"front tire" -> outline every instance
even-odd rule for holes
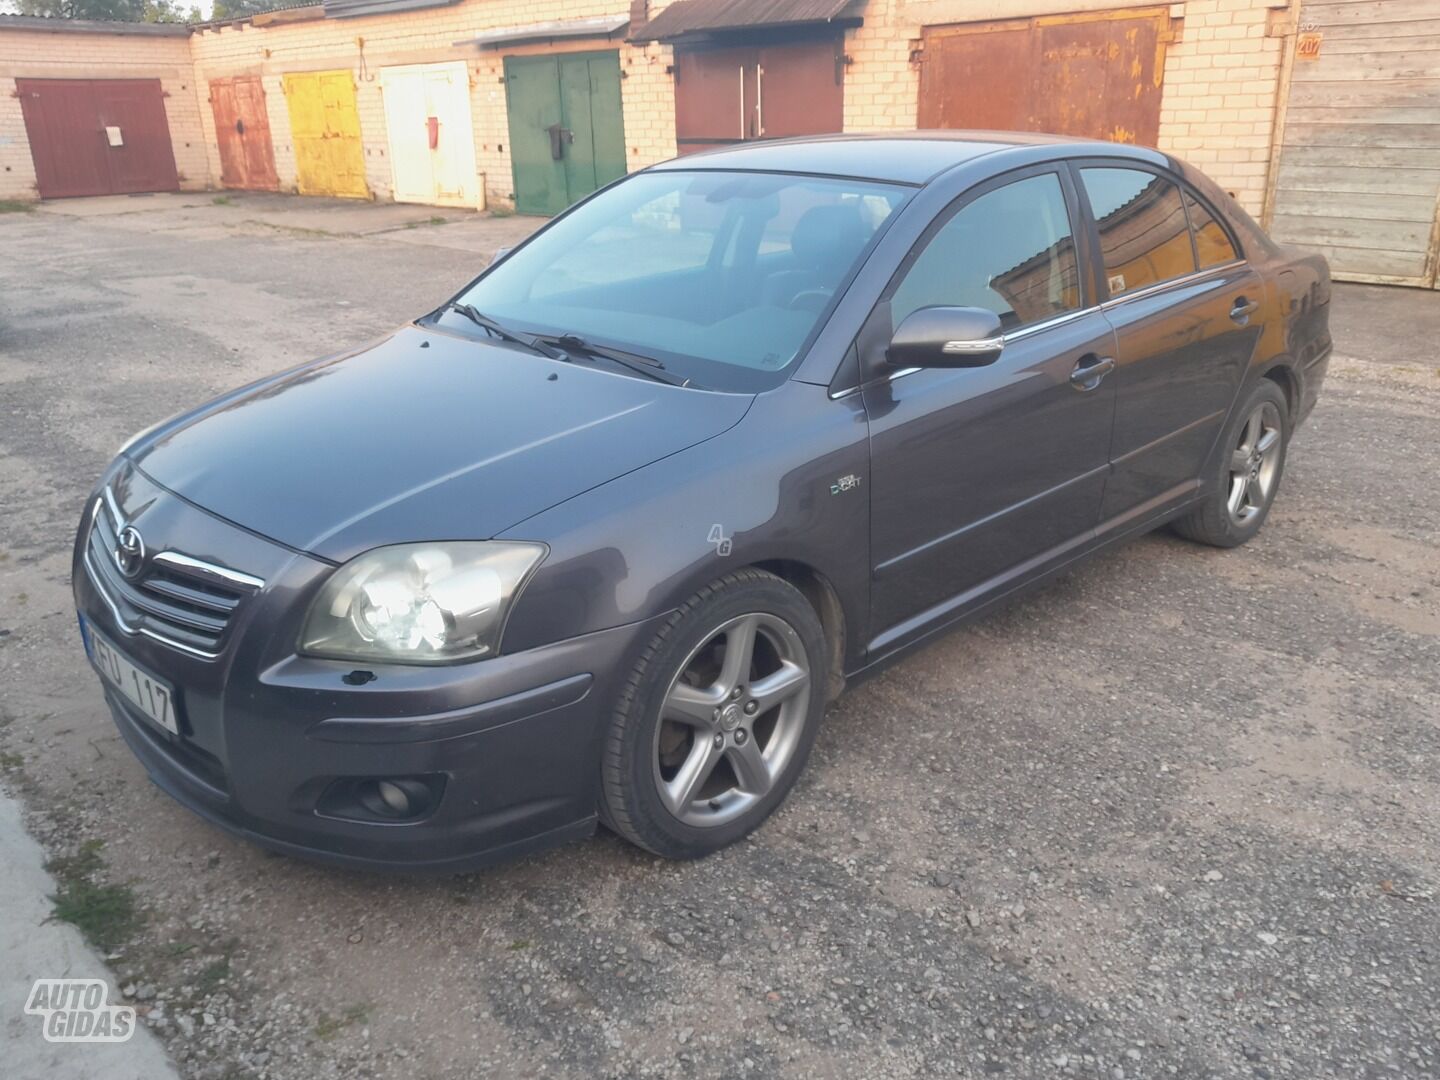
[[[768,572],[749,567],[724,576],[683,603],[644,650],[623,687],[602,749],[600,814],[606,825],[632,843],[667,858],[696,859],[737,841],[758,827],[782,802],[804,768],[824,709],[829,663],[823,628],[812,606],[797,589]]]
[[[1286,397],[1278,385],[1269,379],[1261,379],[1246,397],[1223,432],[1216,478],[1212,477],[1213,488],[1203,502],[1173,523],[1173,530],[1187,539],[1219,547],[1234,547],[1249,541],[1263,526],[1281,483],[1291,428]]]

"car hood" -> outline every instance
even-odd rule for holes
[[[489,538],[574,495],[721,433],[739,421],[754,397],[680,388],[599,368],[557,361],[485,341],[457,338],[411,326],[360,351],[317,362],[232,393],[161,426],[125,451],[151,479],[206,510],[291,547],[339,562],[379,545],[424,540]]]

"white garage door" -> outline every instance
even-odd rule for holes
[[[1440,0],[1309,0],[1303,5],[1270,224],[1276,240],[1318,249],[1327,254],[1336,278],[1428,286],[1437,283],[1437,202],[1440,198]]]
[[[383,68],[380,73],[394,183],[394,196],[397,201],[456,206],[475,206],[478,194],[468,73],[464,62]]]

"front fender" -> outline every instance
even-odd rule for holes
[[[839,598],[851,642],[863,642],[868,613],[869,547],[868,429],[859,394],[833,401],[823,387],[791,382],[760,396],[741,423],[718,436],[583,493],[508,530],[502,538],[540,540],[550,545],[551,553],[526,588],[507,625],[504,652],[527,649],[575,635],[642,620],[674,609],[702,586],[738,567],[779,560],[807,565],[829,580]],[[858,658],[846,656],[848,669]]]

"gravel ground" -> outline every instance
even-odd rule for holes
[[[1156,534],[1099,559],[848,693],[830,711],[806,775],[779,816],[747,843],[697,864],[664,864],[606,836],[469,877],[415,880],[359,875],[269,856],[204,825],[151,786],[112,728],[77,640],[68,584],[70,542],[89,486],[124,435],[216,391],[373,334],[437,302],[478,267],[477,256],[408,230],[402,241],[245,225],[203,206],[177,217],[158,212],[76,218],[41,212],[0,218],[0,738],[2,770],[64,874],[135,902],[136,914],[108,936],[114,972],[191,1077],[985,1077],[1440,1077],[1440,389],[1440,293],[1346,287],[1337,289],[1338,356],[1320,406],[1294,442],[1282,493],[1264,533],[1247,548],[1222,553]]]

